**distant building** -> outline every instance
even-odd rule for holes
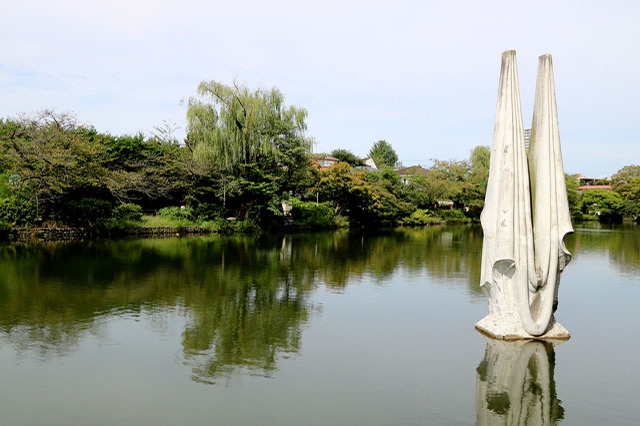
[[[611,190],[614,188],[610,185],[582,185],[584,186],[577,187],[576,190],[580,192],[580,193],[585,190],[598,189]]]
[[[581,174],[575,174],[576,178],[580,181],[581,187],[585,187],[590,186],[594,188],[584,188],[587,189],[594,189],[597,187],[604,187],[601,189],[612,189],[606,187],[611,185],[604,184],[604,182],[611,182],[611,177],[600,178],[588,177]]]
[[[418,165],[419,166],[413,166],[401,168],[396,171],[399,175],[403,184],[407,185],[409,184],[409,180],[412,176],[421,175],[425,176],[428,172],[427,170]]]
[[[530,144],[531,132],[531,128],[527,129],[524,129],[524,137],[525,147],[528,151]]]
[[[377,170],[378,168],[376,164],[372,158],[368,158],[364,160],[364,162],[366,167]]]
[[[367,172],[375,172],[379,171],[375,163],[371,158],[368,158],[364,160],[364,166],[360,166],[354,167],[354,170],[363,170]]]
[[[340,161],[338,158],[323,154],[313,154],[311,157],[311,162],[316,165],[323,170],[327,169]]]

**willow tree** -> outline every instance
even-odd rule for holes
[[[238,213],[246,215],[258,197],[264,202],[266,187],[272,192],[282,190],[283,182],[296,182],[295,176],[306,163],[311,146],[310,140],[305,137],[307,110],[285,105],[282,93],[276,88],[251,90],[235,83],[229,86],[213,81],[202,81],[198,88],[198,97],[192,97],[189,101],[187,116],[187,142],[194,153],[195,158],[206,163],[220,173],[223,187],[223,205],[227,205],[227,182],[236,177],[236,192],[239,196],[246,195]],[[251,197],[245,193],[252,191],[262,192]],[[256,180],[260,181],[258,186],[252,185]]]

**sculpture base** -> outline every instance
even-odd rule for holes
[[[553,320],[551,326],[544,335],[536,336],[532,336],[522,329],[519,324],[509,323],[507,324],[503,321],[499,321],[491,315],[487,315],[474,326],[478,331],[492,338],[502,340],[547,340],[551,339],[564,340],[570,339],[570,334],[566,328],[559,323]]]

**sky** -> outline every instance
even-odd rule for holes
[[[531,123],[538,56],[549,53],[553,56],[559,121],[565,171],[595,177],[606,177],[626,165],[640,164],[640,2],[636,0],[582,1],[404,1],[307,1],[87,0],[25,1],[3,4],[0,31],[0,117],[9,118],[47,108],[75,113],[79,121],[115,135],[142,132],[148,135],[165,120],[178,125],[178,137],[186,133],[186,102],[203,79],[231,84],[234,80],[251,88],[279,88],[289,105],[308,109],[308,136],[315,138],[315,153],[343,148],[365,157],[374,142],[382,138],[391,144],[404,164],[428,166],[433,158],[443,160],[466,159],[475,145],[491,145],[502,51],[516,49],[524,125]]]

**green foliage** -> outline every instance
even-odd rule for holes
[[[392,167],[396,166],[398,162],[398,155],[390,144],[384,140],[380,140],[375,142],[369,152],[369,157],[373,159],[375,163],[379,166],[384,165]]]
[[[420,209],[430,209],[434,207],[437,201],[432,181],[423,175],[416,174],[408,178],[408,183],[404,190],[404,194],[407,200],[408,201],[414,204]]]
[[[379,172],[368,173],[354,170],[346,163],[338,163],[322,173],[320,184],[321,192],[335,203],[336,207],[335,211],[346,215],[350,223],[362,225],[369,224],[378,224],[386,226],[394,225],[400,219],[415,210],[415,205],[407,201],[402,192],[404,188],[397,173],[390,169]]]
[[[609,190],[601,189],[590,189],[584,191],[582,197],[582,213],[598,215],[601,222],[620,222],[622,218],[623,201],[621,196],[617,193]]]
[[[636,220],[640,220],[640,166],[636,165],[632,165],[624,167],[611,177],[614,190],[619,193],[623,201],[623,205],[621,214]]]
[[[0,141],[3,161],[9,168],[3,172],[10,174],[14,184],[12,189],[16,196],[35,201],[41,211],[46,216],[48,208],[63,201],[71,191],[95,193],[104,185],[106,170],[103,165],[105,150],[100,138],[94,129],[79,126],[74,116],[67,114],[57,114],[46,109],[33,117],[22,116],[20,120],[2,123],[3,129]]]
[[[182,207],[172,206],[170,207],[166,207],[159,210],[158,211],[157,215],[161,217],[178,221],[193,221],[193,214],[191,209],[187,207]]]
[[[325,202],[316,204],[315,202],[301,201],[293,197],[292,202],[292,206],[291,215],[296,225],[304,227],[308,227],[314,229],[326,229],[334,227],[334,210],[329,202]]]
[[[377,199],[377,197],[371,184],[365,180],[365,172],[361,171],[352,171],[351,166],[347,163],[340,162],[334,165],[322,173],[320,184],[321,191],[325,197],[331,199],[336,205],[335,213],[345,213],[349,218],[350,222],[364,222]]]
[[[36,221],[37,217],[36,215],[37,211],[35,204],[24,200],[12,198],[0,198],[0,224],[6,228],[17,226],[27,226],[31,225]]]
[[[349,221],[347,217],[342,215],[335,215],[333,219],[334,226],[337,228],[348,228],[349,226]]]
[[[427,220],[426,211],[436,208],[439,201],[451,200],[455,211],[437,210],[433,215],[454,222],[477,220],[484,204],[490,157],[489,147],[476,146],[465,161],[434,161],[431,167],[402,181],[394,169],[399,157],[385,140],[376,141],[369,154],[382,167],[378,173],[352,169],[363,161],[348,150],[338,149],[330,153],[343,161],[327,170],[310,167],[311,139],[305,136],[306,110],[285,105],[283,95],[276,89],[254,90],[235,84],[228,86],[215,82],[202,82],[198,89],[198,96],[189,100],[185,145],[179,145],[173,135],[176,126],[165,122],[150,139],[141,134],[117,136],[99,133],[91,127],[79,125],[72,115],[44,111],[34,116],[0,121],[0,199],[29,200],[34,207],[23,214],[7,206],[18,201],[5,202],[5,227],[40,222],[51,225],[55,222],[72,226],[125,225],[189,226],[198,223],[222,232],[251,231],[254,225],[264,229],[283,223],[279,204],[283,194],[297,199],[293,218],[304,226],[319,228],[334,226],[390,226],[400,223],[421,223]],[[578,218],[594,204],[603,207],[601,219],[616,220],[622,215],[640,218],[640,166],[627,166],[614,175],[613,186],[622,198],[622,208],[613,200],[593,200],[585,204],[577,190],[577,180],[567,177],[567,190],[572,216]],[[162,209],[157,216],[142,218],[141,210],[155,210],[172,205],[187,205],[185,210],[174,207]],[[298,200],[314,200],[317,194],[322,204]]]
[[[403,219],[400,223],[404,226],[422,226],[436,224],[440,224],[444,222],[439,216],[435,215],[432,211],[424,209],[418,209],[409,216]]]
[[[215,179],[212,191],[221,202],[223,209],[235,213],[235,217],[241,220],[253,218],[266,226],[273,215],[269,207],[279,195],[285,192],[302,193],[314,186],[316,177],[310,166],[308,156],[312,142],[303,135],[306,128],[306,109],[285,106],[283,96],[277,89],[252,91],[243,86],[228,86],[212,81],[201,83],[198,89],[199,99],[193,98],[189,101],[187,146],[192,147],[195,159],[206,163]]]
[[[221,205],[217,203],[213,203],[203,202],[193,199],[190,206],[192,213],[193,217],[197,220],[202,221],[214,221],[219,218],[224,218],[225,214],[224,210]]]
[[[490,148],[486,146],[476,146],[472,151],[469,162],[471,166],[467,181],[463,189],[464,195],[464,201],[469,210],[468,215],[474,218],[479,219],[480,214],[484,206],[484,202],[488,180],[490,164]]]
[[[571,175],[565,174],[565,182],[567,193],[570,212],[572,218],[579,221],[583,219],[582,206],[582,197],[577,189],[580,185],[579,179],[575,175]]]
[[[356,156],[356,155],[345,149],[334,149],[330,155],[336,158],[342,162],[349,163],[352,167],[365,166],[364,160]]]
[[[254,234],[258,234],[262,232],[261,228],[255,220],[251,219],[247,219],[245,220],[237,221],[233,221],[231,228],[235,233]]]
[[[56,207],[54,219],[64,225],[73,226],[91,227],[103,224],[106,219],[111,218],[114,207],[112,203],[105,200],[87,197],[76,200],[68,200],[63,204]]]
[[[465,193],[465,188],[470,170],[470,166],[468,162],[464,161],[442,161],[433,159],[433,166],[429,168],[427,176],[431,183],[433,190],[433,194],[436,201],[449,200],[453,201],[456,207],[464,206],[466,200]]]
[[[302,140],[306,126],[307,113],[305,109],[284,106],[284,97],[278,89],[264,90],[260,89],[252,91],[246,87],[237,85],[229,86],[213,81],[207,82],[202,81],[198,88],[198,95],[212,103],[196,98],[190,98],[187,115],[188,127],[188,139],[196,143],[196,155],[224,167],[232,167],[239,164],[252,163],[265,158],[274,158],[278,156],[280,147],[285,139],[296,138]]]
[[[408,215],[416,209],[415,205],[405,199],[403,192],[404,186],[401,182],[398,173],[390,168],[384,168],[379,172],[367,173],[365,178],[372,186],[373,190],[372,203],[369,210],[364,211],[363,218],[359,220],[364,223],[379,223],[386,226],[390,226],[394,225],[402,218]]]
[[[448,224],[465,223],[470,223],[471,219],[464,214],[461,210],[457,209],[441,209],[437,211],[437,215],[444,221]]]
[[[490,147],[486,146],[476,146],[472,151],[470,158],[471,167],[473,171],[479,171],[486,175],[488,179],[488,173],[490,166]]]
[[[131,203],[126,203],[116,206],[113,210],[113,219],[117,220],[121,220],[137,222],[141,222],[142,218],[142,210],[141,206]]]
[[[173,144],[167,144],[154,139],[145,139],[142,133],[134,136],[126,136],[105,138],[106,157],[105,164],[107,171],[104,183],[112,196],[122,202],[149,202],[153,200],[183,198],[193,175],[189,158],[190,152],[183,147]]]
[[[10,178],[8,173],[0,173],[0,199],[5,198],[9,198],[12,194],[10,182]]]

